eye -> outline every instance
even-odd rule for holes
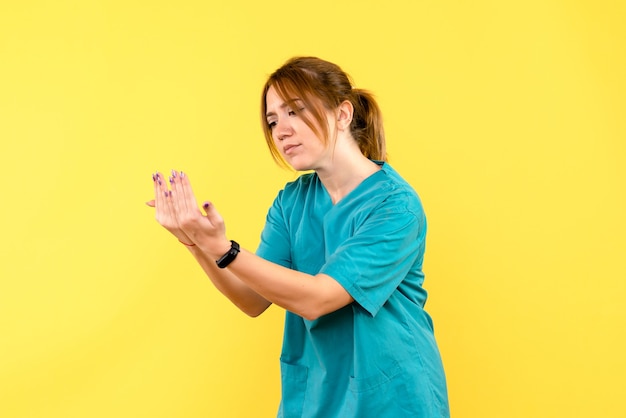
[[[276,126],[277,122],[275,121],[268,121],[268,126],[270,130],[274,130],[272,129]]]
[[[288,113],[290,116],[294,116],[303,113],[305,109],[305,107],[300,107],[296,110],[294,110],[288,109]]]

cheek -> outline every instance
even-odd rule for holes
[[[276,151],[277,151],[280,153],[282,153],[282,150],[280,146],[280,140],[278,140],[273,134],[272,137],[272,143]]]

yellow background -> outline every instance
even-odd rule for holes
[[[362,86],[376,93],[385,116],[391,162],[419,191],[430,221],[424,283],[431,296],[426,309],[432,314],[447,373],[452,414],[456,418],[549,417],[626,417],[626,279],[626,34],[624,1],[318,1],[314,2],[258,1],[2,1],[0,8],[0,232],[0,417],[272,417],[279,401],[278,358],[282,333],[283,310],[273,307],[259,319],[246,318],[216,292],[186,250],[153,221],[153,211],[143,204],[152,194],[151,172],[177,168],[188,172],[200,199],[211,199],[226,218],[229,237],[255,249],[267,209],[279,189],[295,175],[273,165],[259,127],[259,93],[266,76],[292,55],[316,55],[338,63]]]

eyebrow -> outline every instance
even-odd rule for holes
[[[291,106],[291,104],[295,104],[299,102],[301,103],[305,103],[299,98],[293,98],[295,99],[291,99],[283,103],[279,106],[280,108],[281,109]],[[266,118],[268,118],[272,116],[276,116],[276,113],[274,112],[267,112],[266,114]]]

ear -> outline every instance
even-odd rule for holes
[[[337,126],[339,130],[349,130],[350,125],[352,121],[353,116],[354,108],[351,102],[346,100],[340,104],[337,109]]]

